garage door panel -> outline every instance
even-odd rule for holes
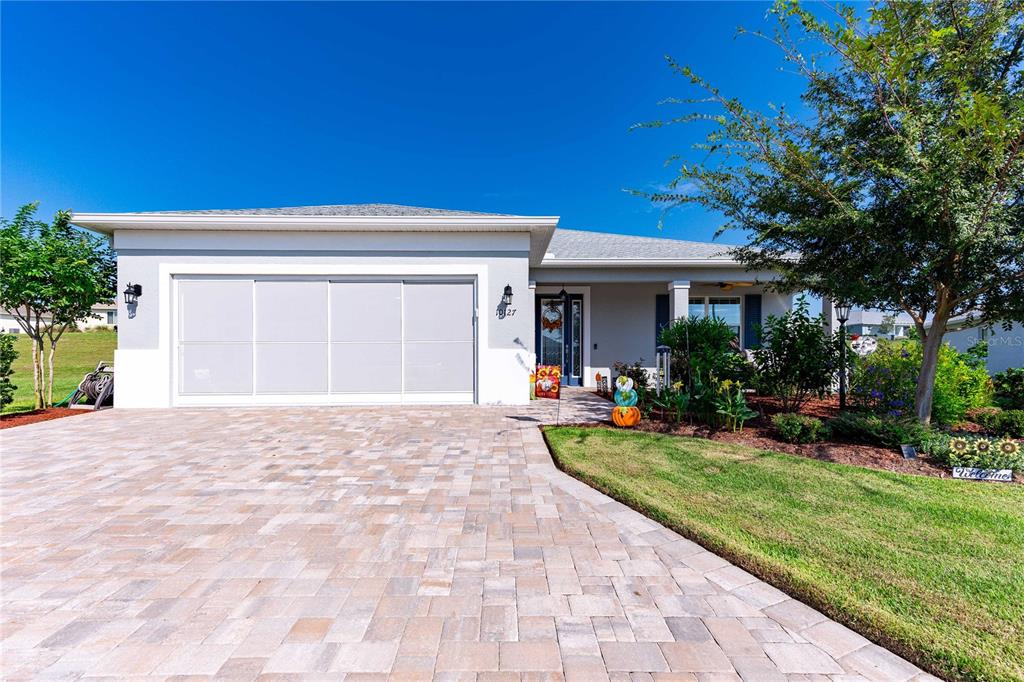
[[[402,348],[399,342],[387,343],[332,343],[331,393],[402,393]]]
[[[252,340],[253,292],[251,281],[220,280],[184,280],[179,285],[180,308],[178,331],[180,341],[184,343],[227,342],[248,342]]]
[[[401,340],[402,328],[402,285],[398,282],[331,282],[331,342],[372,342],[376,341],[397,342]]]
[[[327,375],[328,371],[327,354],[328,344],[306,343],[278,343],[270,344],[256,343],[255,348],[255,392],[259,394],[311,394],[327,392]]]
[[[473,341],[473,286],[469,283],[406,283],[404,290],[404,319],[405,325],[404,336],[407,341]]]
[[[473,343],[469,342],[407,342],[405,346],[405,391],[410,392],[472,392],[474,360]]]
[[[255,286],[255,342],[327,342],[327,283],[320,281],[291,282],[287,281],[256,281]]]
[[[408,399],[414,402],[471,400],[474,393],[476,346],[474,324],[475,290],[472,282],[401,281],[343,282],[322,280],[218,278],[182,280],[178,282],[178,390],[182,396],[239,396],[219,403],[250,402],[259,396],[294,396],[298,404],[306,394],[312,402],[354,402],[363,394],[370,400]],[[204,399],[192,404],[209,404]]]
[[[180,347],[180,392],[184,394],[250,394],[252,390],[252,345],[248,343],[227,343],[225,344],[190,344]]]

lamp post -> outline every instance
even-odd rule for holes
[[[835,305],[835,309],[836,317],[839,323],[840,349],[839,400],[839,406],[841,411],[846,409],[846,393],[847,383],[846,360],[846,330],[845,326],[848,321],[851,307],[848,303],[840,302]]]

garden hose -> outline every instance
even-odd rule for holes
[[[59,402],[54,404],[53,407],[59,407],[63,406],[70,401],[71,397],[75,394],[78,389],[76,388],[71,390],[65,398]]]

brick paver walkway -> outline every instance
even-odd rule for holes
[[[209,676],[240,679],[663,680],[924,680],[919,670],[721,559],[555,470],[536,426],[555,417],[551,401],[521,408],[332,408],[112,411],[2,431],[2,668],[4,679],[94,676],[154,678]],[[562,421],[607,413],[609,405],[573,397],[559,409]]]

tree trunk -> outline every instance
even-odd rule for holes
[[[33,376],[34,409],[41,409],[43,405],[42,368],[41,363],[41,344],[39,340],[33,337],[32,342]]]
[[[938,357],[945,331],[948,313],[936,313],[930,329],[922,339],[922,362],[915,393],[915,412],[919,422],[926,425],[930,423],[934,389]]]
[[[47,407],[53,406],[53,394],[54,372],[54,359],[56,343],[51,341],[48,363],[49,376],[47,390]]]

